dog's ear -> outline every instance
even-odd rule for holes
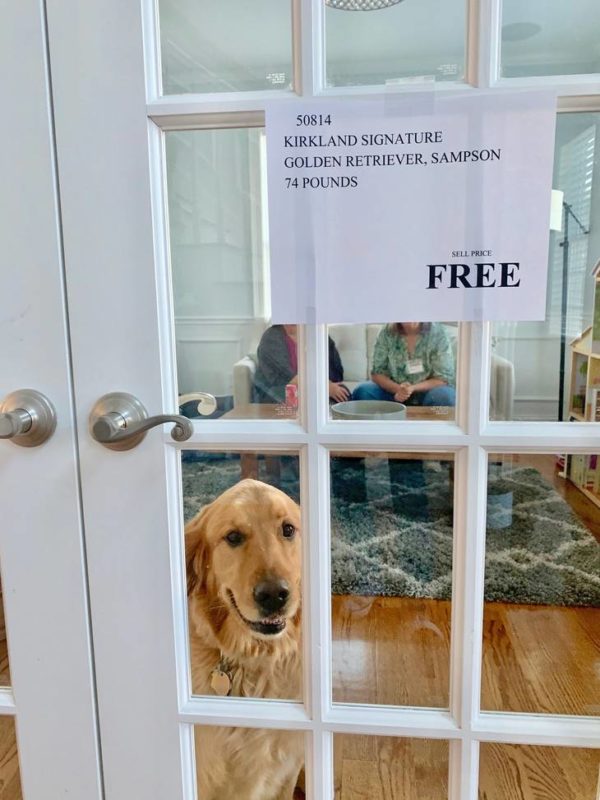
[[[187,578],[187,590],[188,596],[195,590],[204,591],[206,587],[208,564],[208,547],[206,537],[206,531],[211,503],[202,509],[185,527],[185,555]]]

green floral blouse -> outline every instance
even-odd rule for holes
[[[398,383],[407,382],[413,384],[432,378],[438,378],[450,385],[454,385],[455,377],[453,352],[449,338],[442,324],[433,322],[429,330],[419,335],[413,355],[409,356],[405,336],[397,334],[391,325],[386,325],[379,334],[374,347],[372,373],[385,375]],[[407,369],[409,358],[415,361],[422,361],[423,372],[410,374]]]

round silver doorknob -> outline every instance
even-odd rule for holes
[[[44,395],[34,390],[26,389],[16,391],[6,396],[0,403],[0,438],[9,439],[15,444],[26,447],[32,447],[41,445],[51,437],[56,427],[56,415],[54,407]]]
[[[107,448],[120,451],[131,449],[141,442],[149,429],[168,422],[175,423],[170,435],[175,441],[182,442],[190,438],[193,433],[193,424],[189,419],[181,415],[158,415],[149,417],[143,404],[133,395],[123,392],[108,393],[100,398],[94,406],[89,416],[89,427],[92,437]]]

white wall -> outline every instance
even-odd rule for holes
[[[207,391],[217,395],[232,394],[232,364],[256,346],[266,315],[265,305],[263,187],[260,166],[261,131],[256,130],[223,130],[167,133],[166,148],[171,252],[179,381],[179,392]]]
[[[565,190],[565,201],[575,204],[574,209],[591,233],[586,237],[579,233],[576,223],[570,221],[569,308],[567,320],[568,339],[575,338],[591,321],[592,308],[591,269],[600,258],[600,226],[594,221],[600,219],[600,114],[560,114],[557,126],[553,188]],[[563,249],[560,245],[563,237],[559,232],[550,234],[549,275],[547,298],[547,319],[541,323],[501,323],[493,326],[497,353],[513,362],[515,369],[515,417],[519,419],[550,420],[557,418],[558,410],[560,343],[561,320],[560,305],[562,281]],[[595,155],[590,192],[586,200],[585,176],[579,169],[581,135],[595,126]],[[567,347],[566,362],[566,385],[569,372],[569,351]]]

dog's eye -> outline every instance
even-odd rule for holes
[[[289,539],[294,538],[296,531],[295,527],[289,523],[284,523],[282,527],[282,531],[284,538]]]
[[[246,537],[240,532],[235,530],[228,533],[225,537],[225,539],[231,547],[237,547],[244,542]]]

